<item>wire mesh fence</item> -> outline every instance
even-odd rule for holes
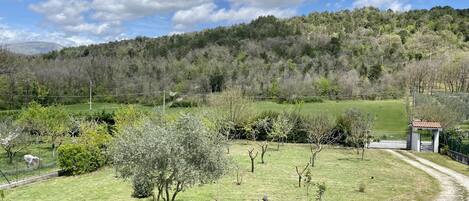
[[[0,184],[6,184],[16,182],[31,177],[35,177],[50,173],[58,170],[56,160],[54,156],[52,155],[52,151],[49,144],[41,143],[31,145],[24,149],[16,153],[11,160],[3,150],[0,151]],[[28,163],[25,159],[24,155],[29,155],[40,158],[37,163]]]

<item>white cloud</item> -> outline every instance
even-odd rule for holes
[[[235,7],[249,6],[261,8],[282,8],[286,7],[290,8],[298,5],[306,1],[304,0],[229,0],[230,4]]]
[[[57,43],[63,46],[73,46],[86,45],[99,42],[90,38],[76,35],[68,35],[62,32],[39,32],[29,31],[24,29],[18,28],[13,28],[5,24],[0,24],[0,44],[4,44],[20,42],[35,41],[40,41]]]
[[[193,0],[189,1],[183,0],[46,0],[29,6],[34,11],[44,15],[46,21],[58,27],[66,32],[73,33],[86,33],[104,36],[117,35],[121,33],[121,26],[123,22],[137,19],[142,17],[154,15],[165,15],[170,14],[182,9],[187,9],[204,3],[211,2],[211,0]]]
[[[46,23],[43,24],[51,27],[68,36],[76,36],[94,38],[105,40],[120,38],[125,31],[123,24],[127,22],[150,16],[159,16],[171,19],[173,26],[173,34],[189,31],[193,31],[200,23],[225,23],[229,24],[249,21],[260,16],[271,15],[282,18],[295,15],[298,6],[308,0],[223,0],[229,4],[228,8],[222,8],[217,4],[218,0],[41,0],[38,2],[30,5],[30,9],[43,15]],[[71,38],[80,44],[90,42],[82,39]]]
[[[273,15],[280,18],[290,17],[296,14],[296,10],[291,8],[268,8],[252,6],[244,6],[238,7],[242,4],[256,5],[255,1],[247,0],[236,1],[236,5],[230,9],[222,8],[219,9],[214,3],[203,4],[186,10],[182,10],[175,13],[172,19],[174,26],[173,28],[180,31],[185,31],[193,29],[195,25],[204,22],[212,23],[223,22],[231,23],[246,22],[256,18],[260,16]],[[269,3],[276,4],[287,1],[274,0],[270,0]],[[231,1],[235,4],[234,0]],[[295,1],[300,2],[300,0]]]
[[[406,11],[411,9],[411,4],[405,3],[408,1],[404,0],[355,0],[353,4],[354,8],[360,8],[362,7],[371,6],[383,9],[390,9],[396,11]]]

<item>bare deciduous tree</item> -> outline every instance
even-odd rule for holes
[[[333,138],[332,133],[333,135],[333,130],[335,126],[335,119],[331,116],[326,114],[320,113],[320,114],[309,116],[306,127],[307,129],[308,138],[310,145],[311,156],[310,161],[311,166],[314,167],[317,156],[323,149],[325,144],[327,144],[335,142],[336,138]]]
[[[254,148],[252,148],[248,150],[248,152],[251,162],[251,172],[255,173],[254,172],[254,167],[255,169],[254,162],[255,158],[256,158],[258,154],[257,150],[255,154],[252,152],[254,152]]]
[[[305,172],[309,166],[311,164],[307,163],[305,167],[304,166],[303,170],[300,171],[300,170],[297,165],[295,168],[296,168],[296,172],[298,176],[298,187],[301,187],[301,183],[303,176]]]

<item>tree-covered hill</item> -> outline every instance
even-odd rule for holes
[[[422,93],[435,90],[443,90],[451,92],[469,92],[469,9],[458,10],[448,7],[436,7],[430,10],[414,10],[406,12],[381,11],[374,8],[366,8],[349,11],[315,13],[289,19],[278,19],[271,16],[261,17],[249,23],[206,30],[199,32],[153,38],[139,37],[135,39],[80,47],[66,48],[60,51],[33,57],[16,56],[3,51],[0,56],[0,108],[16,108],[32,100],[47,104],[54,103],[74,103],[86,100],[91,80],[94,97],[100,101],[154,104],[161,102],[163,89],[186,95],[202,95],[232,87],[240,87],[246,94],[257,97],[267,97],[289,100],[299,99],[308,96],[320,96],[336,99],[362,98],[366,99],[385,98],[400,98],[411,86]]]

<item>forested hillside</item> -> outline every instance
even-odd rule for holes
[[[436,7],[430,10],[414,10],[406,12],[381,11],[374,8],[366,8],[349,11],[315,13],[289,19],[280,19],[270,16],[258,18],[250,23],[212,29],[199,32],[153,38],[139,37],[135,39],[104,44],[67,48],[44,55],[25,57],[11,54],[4,50],[0,54],[0,109],[17,108],[32,100],[45,104],[82,102],[87,99],[91,82],[95,100],[101,101],[152,104],[161,103],[163,90],[177,92],[187,97],[192,97],[220,91],[232,87],[240,87],[248,96],[292,100],[315,96],[333,99],[353,99],[400,98],[412,88],[421,93],[436,91],[459,92],[469,92],[469,9],[458,10],[447,7]]]

